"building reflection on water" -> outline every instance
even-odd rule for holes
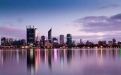
[[[65,50],[53,49],[54,50],[50,49],[28,49],[26,50],[0,50],[0,66],[1,64],[4,68],[4,65],[9,64],[13,62],[19,64],[25,60],[26,60],[27,70],[27,74],[29,74],[33,75],[39,71],[41,69],[39,69],[40,64],[43,64],[48,65],[48,69],[52,71],[53,69],[54,64],[57,63],[62,67],[64,67],[66,62],[68,63],[66,64],[69,64],[74,61],[74,59],[78,58],[81,59],[84,57],[85,58],[90,58],[94,57],[99,58],[101,59],[101,63],[103,59],[110,58],[110,59],[121,58],[121,49],[117,50],[113,49],[107,50],[105,49],[101,50],[103,49],[98,50],[94,49],[96,50],[73,50],[69,49]]]
[[[12,62],[11,63],[13,62],[19,64],[20,61],[26,58],[26,50],[3,50],[5,51],[1,50],[0,51],[0,64],[1,62],[4,67],[4,63]]]
[[[35,70],[35,63],[38,62],[34,59],[36,59],[35,56],[36,54],[34,53],[36,53],[34,49],[28,49],[27,52],[27,69],[31,74],[32,75],[34,74]]]
[[[60,50],[60,64],[62,68],[64,65],[64,50]]]
[[[72,51],[73,50],[69,49],[66,51],[67,59],[68,64],[71,60],[72,58]]]
[[[48,65],[51,70],[52,68],[52,52],[49,48],[48,53]]]

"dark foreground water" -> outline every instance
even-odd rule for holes
[[[55,49],[51,50],[47,49],[42,50],[38,49],[30,49],[26,50],[0,50],[0,75],[121,75],[121,50],[119,49],[91,49],[93,50],[83,49],[84,50],[76,49]]]

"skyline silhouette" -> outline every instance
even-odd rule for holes
[[[61,34],[65,36],[69,33],[72,34],[73,37],[72,38],[78,42],[81,39],[86,42],[88,40],[92,41],[96,43],[97,43],[98,40],[108,40],[108,41],[114,38],[120,41],[121,35],[120,36],[121,30],[121,1],[117,0],[90,0],[92,1],[86,0],[57,0],[59,1],[53,0],[25,0],[27,1],[21,0],[1,0],[0,3],[0,14],[1,18],[0,23],[0,34],[1,36],[10,37],[16,39],[25,39],[26,37],[26,25],[34,25],[39,31],[39,39],[42,35],[47,36],[48,29],[49,30],[52,26],[53,30],[53,37],[55,37],[59,38],[59,34],[60,36]]]

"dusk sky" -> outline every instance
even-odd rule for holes
[[[121,41],[121,0],[0,0],[0,35],[3,36],[10,38],[10,37],[15,38],[21,39],[26,38],[26,25],[34,25],[37,29],[38,27],[39,35],[40,36],[45,35],[47,39],[47,34],[48,30],[52,27],[52,36],[58,38],[60,34],[63,34],[65,37],[66,39],[66,35],[69,33],[72,34],[72,39],[77,41],[78,43],[79,39],[83,39],[83,41],[89,40],[95,42],[99,40],[111,40],[114,38],[118,40],[119,41]]]

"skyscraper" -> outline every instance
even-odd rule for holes
[[[60,44],[64,44],[64,35],[60,35]]]
[[[54,37],[52,41],[54,42],[52,43],[58,43],[58,39]]]
[[[6,45],[8,41],[6,37],[1,37],[1,45],[4,46]]]
[[[52,36],[52,27],[48,32],[48,40],[51,44]]]
[[[112,41],[113,41],[113,45],[116,45],[116,39],[113,38]]]
[[[36,27],[35,29],[35,39],[36,43],[38,39],[38,31]]]
[[[71,34],[67,34],[67,45],[72,45],[72,35]]]
[[[8,42],[11,46],[13,42],[13,38],[9,38],[8,41]]]
[[[35,44],[38,39],[38,34],[37,27],[36,29],[33,25],[29,25],[28,27],[27,25],[27,45],[35,45]]]
[[[45,46],[45,36],[41,36],[40,44],[41,46]]]

